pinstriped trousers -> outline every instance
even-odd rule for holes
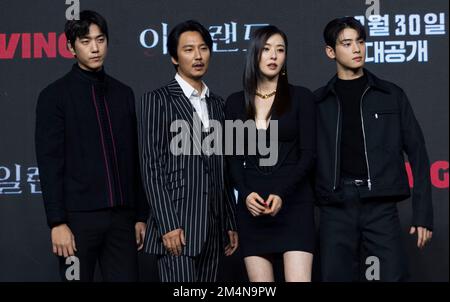
[[[217,280],[219,259],[221,250],[220,225],[218,220],[211,211],[208,216],[208,222],[207,239],[200,254],[194,257],[182,255],[180,256],[165,255],[159,256],[157,261],[159,276],[161,282],[214,282]]]

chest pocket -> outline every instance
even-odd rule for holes
[[[401,149],[401,129],[400,110],[393,108],[395,109],[375,110],[371,112],[371,130],[372,143],[371,145],[375,148],[382,146],[383,149],[387,151],[394,156],[398,155]]]
[[[395,117],[399,115],[399,110],[393,109],[391,110],[377,110],[372,112],[372,116],[377,120],[378,120],[391,117]]]

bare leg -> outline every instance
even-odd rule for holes
[[[274,282],[273,268],[271,262],[268,258],[260,256],[250,256],[243,259],[245,263],[248,276],[250,282]]]
[[[312,264],[313,258],[313,254],[305,252],[299,251],[290,251],[283,254],[285,278],[285,282],[311,282]]]

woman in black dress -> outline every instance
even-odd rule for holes
[[[285,281],[310,281],[314,246],[314,196],[310,177],[314,162],[315,152],[315,107],[313,94],[306,88],[289,85],[286,72],[287,42],[286,34],[274,26],[267,26],[255,31],[249,47],[244,74],[244,91],[232,94],[227,100],[225,112],[227,120],[247,122],[255,122],[255,128],[248,127],[245,131],[244,142],[236,141],[239,136],[226,129],[226,139],[233,138],[236,149],[231,156],[227,156],[232,182],[238,193],[237,218],[241,246],[249,279],[256,282],[267,282],[274,281],[272,261],[274,255],[283,255]],[[259,147],[253,155],[249,146],[261,144],[276,146],[275,154],[263,155]],[[276,160],[269,165],[261,160],[271,158],[275,155]]]

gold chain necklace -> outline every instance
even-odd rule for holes
[[[267,99],[275,95],[276,94],[276,90],[273,91],[273,92],[266,94],[262,94],[258,92],[255,92],[256,96],[257,96],[263,99]]]

